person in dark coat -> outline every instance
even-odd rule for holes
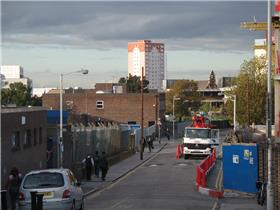
[[[19,170],[15,167],[13,168],[12,168],[9,176],[8,179],[6,187],[10,197],[11,210],[16,210],[16,203],[18,202],[19,192],[19,188],[21,183],[22,177],[21,173],[19,173]]]
[[[99,175],[99,166],[100,168],[99,164],[100,160],[100,155],[99,157],[98,151],[96,151],[94,157],[93,158],[94,162],[95,174],[98,179]]]
[[[148,146],[149,150],[150,153],[153,146],[152,138],[150,135],[147,139]]]
[[[102,180],[105,181],[106,175],[108,171],[109,167],[108,166],[108,161],[106,155],[106,154],[103,150],[102,155],[100,159],[99,166],[101,170],[102,174]]]
[[[169,141],[170,139],[170,132],[169,128],[166,128],[166,135],[168,139]]]
[[[86,176],[87,180],[91,180],[92,168],[94,166],[94,162],[91,156],[89,155],[82,161],[85,165],[86,172]]]

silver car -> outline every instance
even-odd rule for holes
[[[35,191],[38,193],[43,194],[43,209],[46,210],[77,210],[75,209],[83,210],[83,193],[79,183],[77,181],[72,172],[68,169],[49,169],[45,170],[32,171],[25,175],[20,187],[19,198],[19,210],[31,210],[31,196],[30,192]]]

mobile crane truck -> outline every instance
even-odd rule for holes
[[[204,113],[200,113],[195,116],[192,117],[192,125],[188,127],[185,128],[184,137],[183,136],[184,150],[183,148],[184,159],[188,159],[190,155],[207,155],[211,154],[213,148],[217,147],[219,144],[219,130],[217,129],[213,129],[213,126],[211,125],[211,121],[206,117]]]

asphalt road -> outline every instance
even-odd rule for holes
[[[195,191],[195,186],[194,182],[195,178],[195,170],[196,166],[200,161],[200,159],[194,160],[183,160],[185,159],[176,160],[175,155],[176,147],[177,143],[170,143],[157,155],[149,161],[106,189],[90,196],[85,201],[85,210],[91,210],[98,209],[107,210],[111,209],[122,210],[147,210],[151,209],[156,210],[164,209],[173,210],[181,209],[188,210],[204,210],[211,209],[214,207],[216,200],[210,197],[202,195]]]

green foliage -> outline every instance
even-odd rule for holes
[[[206,102],[205,104],[204,102],[200,108],[200,110],[206,113],[207,113],[211,110],[211,106],[210,102]]]
[[[16,82],[18,83],[14,83],[10,84],[10,88],[4,89],[1,90],[1,103],[2,105],[15,104],[18,106],[29,106],[27,105],[36,106],[41,106],[42,104],[42,99],[35,96],[36,97],[31,97],[31,88],[28,88],[20,82]]]
[[[132,76],[130,73],[129,76],[126,78],[123,77],[119,79],[119,83],[122,84],[126,84],[128,89],[128,92],[131,93],[140,93],[141,91],[141,77],[136,76]],[[142,91],[146,93],[149,92],[147,87],[149,83],[149,81],[144,78],[143,83],[143,88],[145,89]]]
[[[166,112],[169,113],[173,113],[173,96],[177,97],[175,98],[180,98],[180,100],[176,100],[174,103],[174,112],[177,119],[184,119],[188,116],[190,115],[190,111],[194,108],[192,106],[193,102],[197,101],[198,95],[197,91],[198,87],[196,82],[192,80],[181,80],[177,81],[169,92],[167,92],[166,99]]]
[[[256,124],[265,124],[266,116],[266,100],[267,84],[266,61],[264,58],[256,58],[256,57],[248,61],[246,59],[242,65],[238,76],[236,80],[236,86],[232,90],[227,92],[226,95],[236,95],[236,108],[237,120],[241,126],[253,124],[253,122]],[[231,119],[233,118],[233,101],[228,100],[225,106],[225,111],[228,117]]]

